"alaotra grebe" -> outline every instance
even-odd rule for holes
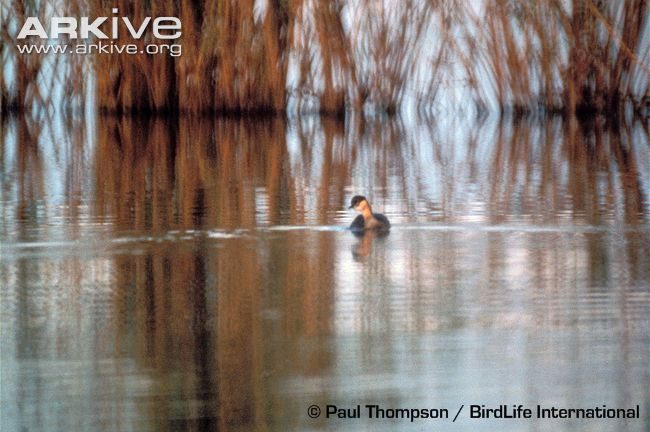
[[[357,212],[362,213],[355,218],[350,227],[353,231],[370,230],[388,231],[390,228],[390,222],[385,215],[378,213],[373,213],[370,204],[364,196],[357,195],[352,198],[351,202],[350,209],[354,208]]]

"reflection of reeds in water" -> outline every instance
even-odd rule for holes
[[[479,126],[464,136],[458,127],[416,127],[413,134],[400,124],[348,124],[347,128],[332,120],[285,125],[280,119],[249,122],[239,120],[183,121],[176,130],[159,120],[143,124],[114,118],[99,136],[94,171],[96,202],[95,211],[100,219],[114,220],[118,230],[144,230],[157,233],[177,229],[236,229],[270,225],[347,224],[351,215],[338,216],[352,190],[371,194],[373,201],[395,215],[395,222],[433,220],[454,223],[471,217],[494,225],[527,220],[534,224],[602,226],[610,221],[634,226],[647,220],[647,196],[642,182],[648,166],[637,159],[648,154],[639,141],[648,142],[647,131],[637,125],[630,128],[598,122],[588,124],[553,120],[540,127],[526,122]],[[332,236],[311,234],[308,240],[295,236],[296,245],[269,244],[272,257],[285,257],[274,263],[275,271],[286,274],[287,298],[298,298],[306,292],[305,308],[315,307],[313,302],[323,293],[320,280],[333,269],[321,269],[320,257],[333,255]],[[265,264],[256,256],[246,272],[263,273]],[[293,288],[292,280],[301,280],[302,284]],[[313,242],[313,248],[305,248],[304,241]],[[216,275],[228,269],[214,269]]]
[[[634,288],[648,285],[647,242],[633,227],[648,220],[647,199],[642,184],[647,175],[648,134],[642,126],[568,122],[479,124],[470,129],[441,124],[403,125],[398,122],[362,123],[309,119],[287,124],[278,118],[258,121],[190,119],[174,122],[106,118],[98,129],[94,146],[70,143],[68,163],[56,171],[56,180],[72,185],[65,194],[85,194],[82,201],[92,203],[88,216],[66,219],[66,228],[89,229],[83,221],[104,222],[100,240],[109,242],[109,253],[88,257],[73,253],[44,263],[38,255],[19,259],[15,268],[0,262],[0,283],[21,294],[21,316],[31,316],[38,305],[53,324],[49,332],[59,335],[56,352],[77,352],[74,335],[92,338],[86,349],[126,359],[115,366],[122,383],[107,382],[102,386],[141,401],[134,415],[158,419],[157,429],[254,428],[295,416],[284,392],[285,377],[330,376],[339,358],[336,345],[310,343],[337,334],[338,326],[353,332],[395,331],[484,326],[524,326],[571,327],[575,322],[612,323],[597,309],[576,302],[590,277],[589,289],[610,288],[621,282],[620,316],[625,332],[643,319],[643,292]],[[38,201],[48,210],[38,216],[25,212],[3,224],[22,241],[49,240],[41,226],[58,227],[48,202],[48,173],[42,162],[51,157],[39,147],[38,127],[16,124],[16,155],[3,162],[2,171],[17,178],[4,192],[3,201],[29,210]],[[351,215],[337,216],[354,187],[373,195],[373,201],[388,207],[396,227],[384,243],[376,238],[369,258],[352,272],[342,260],[341,242],[348,234],[307,230],[281,234],[255,232],[257,225],[347,224]],[[483,226],[528,222],[538,227],[614,225],[605,233],[492,233],[402,230],[404,221],[461,224],[466,216],[479,218]],[[112,237],[161,237],[176,229],[181,236],[192,228],[200,231],[191,241],[134,241],[125,248]],[[38,303],[22,288],[34,286],[67,302]],[[231,233],[238,228],[252,228],[241,237],[211,239],[208,234],[217,227]],[[53,344],[44,337],[25,348],[37,351]],[[37,332],[22,322],[15,325],[27,337]],[[91,178],[91,190],[75,185],[84,178]],[[107,321],[84,326],[99,316]],[[169,418],[185,419],[180,426]],[[468,305],[477,312],[465,314]],[[81,133],[70,140],[86,139]]]
[[[2,63],[0,85],[3,110],[37,106],[53,108],[48,98],[54,85],[62,85],[68,100],[83,100],[82,61],[91,61],[96,75],[96,104],[107,112],[185,112],[270,113],[317,110],[336,114],[366,108],[389,113],[396,113],[406,98],[414,98],[423,108],[437,101],[446,82],[463,82],[480,106],[492,106],[517,112],[558,111],[569,113],[613,113],[628,104],[643,113],[650,97],[650,55],[648,41],[650,6],[643,0],[605,3],[586,0],[537,2],[490,0],[481,5],[453,0],[442,2],[398,2],[362,0],[346,3],[318,0],[272,1],[264,4],[254,1],[204,0],[194,1],[141,3],[123,2],[114,5],[135,23],[147,16],[178,16],[182,23],[182,56],[101,54],[91,58],[53,56],[48,61],[69,63],[55,74],[43,55],[20,55],[15,49],[15,34],[9,33],[10,23],[23,23],[26,15],[45,15],[49,2],[34,6],[31,2],[13,1],[13,16],[8,7],[2,6]],[[102,2],[92,1],[87,5],[73,0],[65,2],[64,13],[102,16],[108,13]],[[133,43],[122,33],[118,43]],[[150,39],[135,41],[141,45]]]
[[[260,308],[271,288],[285,293],[287,302],[297,315],[308,317],[304,320],[289,320],[283,325],[288,332],[323,333],[328,311],[319,274],[326,271],[319,256],[307,254],[300,246],[303,239],[297,236],[287,244],[275,243],[269,246],[275,259],[271,262],[256,250],[256,240],[227,242],[216,250],[204,242],[186,251],[175,247],[134,257],[116,257],[116,276],[117,308],[127,308],[127,298],[134,298],[138,314],[133,327],[121,331],[135,332],[146,366],[169,372],[183,370],[182,381],[171,384],[175,395],[204,402],[199,406],[180,413],[189,428],[202,424],[226,429],[233,426],[251,428],[268,423],[267,398],[271,397],[263,378],[266,364],[274,360],[266,357],[273,336],[261,320]],[[183,121],[176,131],[170,131],[162,121],[140,123],[116,120],[99,135],[96,162],[97,212],[117,214],[118,230],[137,228],[155,231],[220,226],[228,228],[253,227],[256,223],[256,194],[260,187],[268,191],[268,213],[277,217],[286,217],[281,210],[290,201],[288,186],[292,181],[283,178],[282,164],[287,164],[283,122],[276,120],[261,121],[253,124],[236,121]],[[156,391],[169,395],[169,382],[164,380]],[[174,400],[164,399],[156,408],[165,413],[165,404],[173,405]],[[272,267],[275,275],[284,275],[272,280],[263,276]],[[315,250],[321,251],[329,239],[323,239]]]

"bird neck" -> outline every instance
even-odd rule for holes
[[[369,220],[373,218],[373,215],[372,210],[369,204],[368,203],[364,209],[363,209],[362,213],[364,220]]]

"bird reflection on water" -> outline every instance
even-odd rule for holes
[[[370,204],[364,196],[357,195],[352,198],[349,209],[354,209],[360,213],[352,222],[350,229],[355,236],[360,240],[352,246],[352,252],[353,258],[357,261],[362,261],[370,255],[375,238],[382,239],[389,235],[390,223],[387,217],[380,213],[373,212]]]
[[[353,258],[357,261],[363,261],[371,254],[375,240],[378,242],[383,242],[388,235],[390,231],[365,231],[353,230],[353,235],[359,239],[351,248]]]

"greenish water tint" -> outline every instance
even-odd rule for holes
[[[0,278],[1,430],[394,430],[647,431],[650,378],[650,144],[643,124],[614,128],[601,123],[469,123],[447,120],[423,124],[338,122],[310,118],[297,122],[183,119],[175,122],[100,118],[92,128],[79,124],[34,124],[18,119],[3,126]],[[398,421],[311,419],[306,413],[311,404],[345,407],[375,403],[387,408],[448,408],[452,417],[461,404],[520,404],[577,408],[641,406],[641,420],[470,420],[466,410],[457,421]],[[366,194],[376,209],[388,215],[393,226],[389,235],[357,237],[345,229],[355,215],[346,208],[351,195]]]

